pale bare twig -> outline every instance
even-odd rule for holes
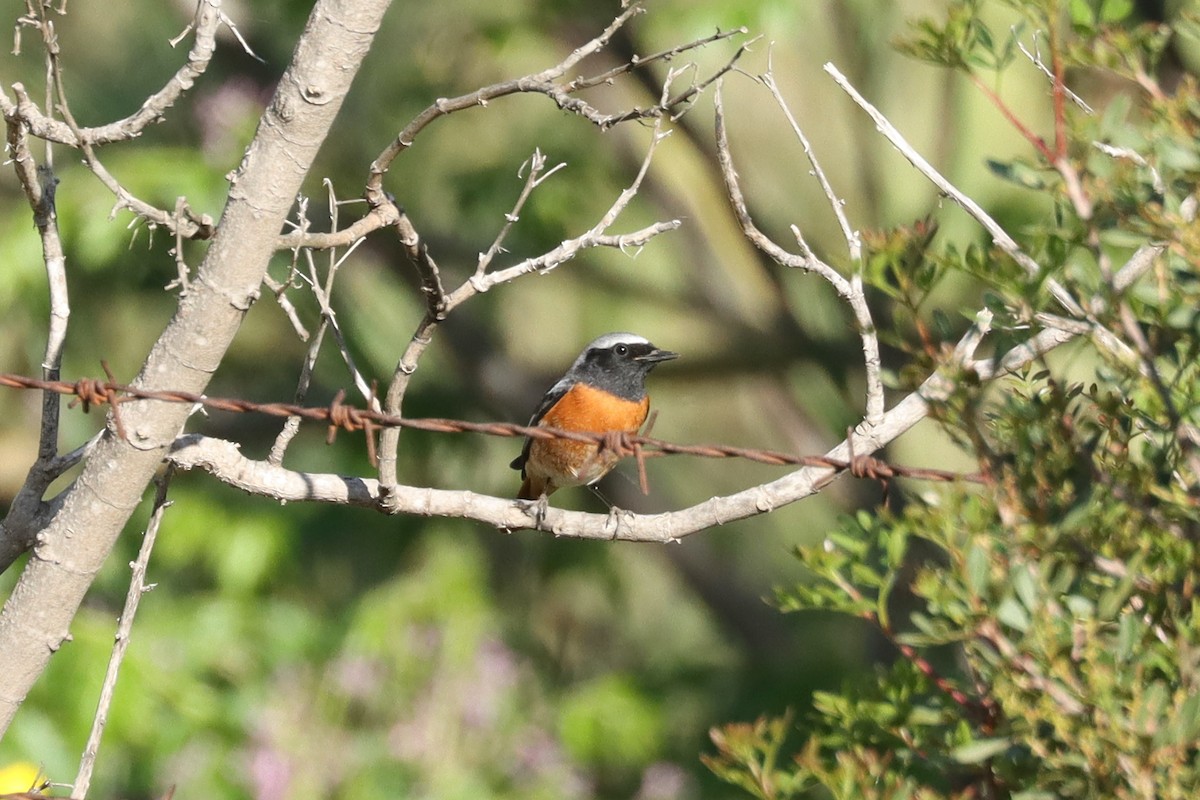
[[[264,59],[257,55],[243,36],[234,21],[226,14],[222,11],[220,14],[220,22],[228,29],[238,42],[245,53],[255,60],[261,63],[266,63]]]
[[[166,498],[174,467],[168,466],[164,473],[155,479],[157,488],[152,512],[136,560],[130,563],[132,574],[123,609],[119,618],[113,646],[99,697],[97,708],[70,796],[74,800],[84,800],[87,794],[118,677],[130,640],[133,624],[142,595],[156,587],[145,582],[149,561],[164,514],[171,504]]]
[[[44,226],[39,226],[43,247],[43,259],[46,269],[50,303],[49,321],[45,354],[41,365],[44,376],[56,378],[60,373],[70,313],[65,254],[57,223],[57,215],[53,207],[53,193],[57,178],[49,171],[39,170],[39,176],[43,183],[42,196],[47,198],[51,206]],[[58,441],[58,401],[45,397],[39,448],[39,460],[45,462],[57,455]]]
[[[884,412],[884,395],[878,339],[870,310],[866,300],[862,280],[862,247],[860,234],[850,223],[845,211],[844,202],[838,197],[821,166],[816,154],[780,90],[769,62],[768,71],[759,77],[783,112],[793,132],[800,143],[843,233],[853,270],[851,279],[834,284],[835,288],[852,309],[860,335],[865,367],[866,391],[864,420],[869,426],[877,423]],[[792,230],[807,262],[812,263],[818,260],[806,242],[798,226],[792,225]],[[732,170],[732,157],[728,156],[730,170],[725,172],[726,184],[736,183],[736,172]],[[728,143],[724,136],[723,118],[717,145],[728,151]],[[739,219],[750,219],[743,201]],[[718,115],[724,116],[718,95]],[[829,267],[825,273],[834,271]]]
[[[311,377],[328,322],[323,316],[310,345],[301,368],[301,372],[294,395],[296,402],[303,402],[311,382]],[[267,458],[268,463],[277,466],[282,464],[288,446],[299,431],[301,420],[296,416],[291,416],[285,422],[273,443]]]
[[[979,376],[980,380],[990,380],[1002,374],[1010,373],[1031,362],[1058,346],[1079,336],[1092,334],[1094,327],[1080,322],[1068,327],[1065,323],[1040,331],[1033,337],[1007,351],[1001,358],[982,359],[968,364],[968,368]],[[1124,292],[1139,278],[1146,273],[1165,249],[1164,245],[1153,244],[1140,247],[1113,276],[1112,287],[1116,293]],[[1092,306],[1102,309],[1104,301],[1100,298],[1093,298]]]
[[[329,263],[323,285],[317,273],[312,248],[304,247],[303,251],[308,267],[307,282],[317,300],[321,315],[320,322],[305,357],[294,395],[295,402],[301,403],[307,394],[326,331],[332,329],[338,344],[341,355],[351,374],[356,387],[375,411],[380,409],[372,388],[358,369],[338,326],[332,304],[333,285],[338,271],[350,255],[365,240],[361,237],[354,240],[346,251],[340,254],[332,248],[329,255]],[[292,415],[287,420],[274,441],[267,460],[274,465],[282,464],[287,447],[299,430],[300,418]],[[336,234],[339,229],[341,201],[338,201],[332,183],[327,179],[323,182],[326,189],[331,233]],[[302,198],[298,205],[298,233],[305,234],[308,229],[307,198]],[[296,253],[300,251],[301,245],[296,245]]]
[[[299,317],[298,311],[287,295],[287,290],[291,287],[287,281],[278,281],[268,274],[264,276],[264,282],[291,325],[298,338],[303,342],[309,341],[310,335],[306,327]]]
[[[749,213],[730,151],[721,91],[720,87],[714,96],[718,160],[735,215],[746,238],[756,247],[781,265],[813,272],[829,283],[841,297],[846,298],[850,292],[850,282],[833,268],[817,257],[800,235],[799,239],[803,254],[797,255],[787,251],[764,234],[755,224]]]
[[[1182,420],[1174,398],[1158,367],[1153,350],[1138,322],[1130,304],[1124,297],[1117,302],[1118,319],[1127,338],[1132,342],[1137,355],[1140,372],[1149,379],[1162,401],[1164,409],[1174,428],[1178,427]]]
[[[952,184],[933,167],[903,136],[879,110],[869,103],[832,63],[827,63],[823,68],[845,92],[872,118],[877,128],[904,157],[946,196],[950,198],[986,229],[994,244],[1021,266],[1031,278],[1041,272],[1041,266],[1023,251],[1014,239],[976,202]],[[1082,307],[1056,279],[1048,278],[1044,283],[1050,293],[1068,313],[1080,317],[1086,316]]]
[[[170,291],[175,288],[179,288],[181,297],[187,294],[190,270],[184,256],[183,250],[184,234],[183,222],[185,218],[186,199],[180,195],[176,200],[174,233],[175,237],[175,243],[172,255],[175,261],[177,270],[177,277],[167,284],[163,289]]]
[[[828,201],[846,241],[851,261],[860,269],[862,257],[861,235],[850,223],[845,212],[845,202],[838,197],[820,164],[810,142],[799,125],[790,107],[783,96],[774,77],[772,65],[768,64],[768,70],[758,78],[768,90],[784,114],[793,132],[799,141],[812,168],[812,173],[820,185]]]
[[[737,63],[753,44],[759,40],[761,36],[741,44],[728,61],[708,77],[693,83],[686,89],[672,96],[662,98],[657,105],[646,107],[635,107],[616,114],[603,114],[577,98],[570,98],[565,90],[554,91],[550,96],[565,110],[573,110],[602,129],[606,130],[624,122],[658,117],[675,108],[681,109],[670,116],[671,121],[678,120],[691,109],[696,98],[717,81],[735,68]],[[748,33],[745,27],[708,37],[703,43],[714,41],[734,35]],[[667,56],[657,54],[628,66],[632,68],[653,59]],[[677,71],[681,72],[689,70],[693,71],[697,67],[693,64]]]
[[[615,78],[651,63],[669,61],[681,53],[700,48],[736,35],[745,35],[749,32],[745,26],[727,31],[718,31],[711,35],[645,56],[635,57],[630,61],[596,75],[576,78],[562,85],[563,90],[570,93],[600,85],[610,84]],[[705,80],[705,86],[724,75],[727,70],[736,64],[737,58],[732,58],[722,70]],[[756,37],[738,48],[744,53],[748,47],[762,37]]]
[[[397,205],[389,199],[382,199],[379,205],[373,207],[363,216],[345,228],[323,232],[315,232],[307,230],[297,230],[279,235],[276,245],[277,250],[292,250],[303,247],[319,250],[348,246],[374,232],[396,224],[402,212]]]
[[[183,198],[178,201],[174,212],[158,208],[136,197],[111,174],[99,159],[92,144],[80,134],[78,138],[80,142],[79,149],[88,168],[116,198],[110,214],[110,220],[120,209],[128,210],[152,226],[162,227],[173,233],[178,232],[187,238],[206,239],[211,237],[215,227],[212,218],[206,214],[196,214]],[[60,81],[56,79],[55,84],[59,93],[58,108],[67,124],[72,130],[80,131],[67,103],[65,92]],[[22,94],[16,84],[13,91]]]
[[[1140,154],[1131,148],[1114,146],[1100,141],[1093,141],[1093,146],[1110,157],[1129,160],[1139,166],[1148,170],[1151,176],[1153,188],[1158,195],[1166,194],[1166,187],[1159,171]]]
[[[1055,80],[1054,73],[1047,67],[1042,58],[1040,47],[1038,41],[1042,31],[1034,30],[1032,34],[1034,52],[1030,52],[1022,41],[1017,38],[1017,46],[1030,62],[1051,81]],[[1078,106],[1081,110],[1090,115],[1095,113],[1092,107],[1078,95],[1067,87],[1062,86],[1065,96]],[[1012,26],[1010,30],[1015,38],[1017,35],[1017,26]]]
[[[1070,333],[1075,336],[1091,336],[1101,350],[1109,352],[1116,359],[1132,365],[1136,364],[1137,358],[1136,353],[1112,331],[1093,321],[1061,316],[1042,312],[1034,315],[1034,320],[1039,324],[1049,329],[1055,329]]]
[[[1064,157],[1054,160],[1053,165],[1063,180],[1063,189],[1080,219],[1086,222],[1092,219],[1094,208],[1092,201],[1085,189],[1082,180],[1078,171],[1068,158]],[[1098,245],[1098,238],[1093,237],[1091,244]]]
[[[400,220],[406,222],[407,226],[398,226],[398,238],[405,247],[410,259],[417,267],[426,297],[426,309],[397,363],[382,406],[388,414],[399,414],[409,385],[421,358],[432,341],[434,332],[450,310],[438,270],[426,248],[405,214],[401,211]],[[380,480],[386,487],[399,482],[395,469],[399,431],[385,429],[380,435],[380,449],[378,461]]]
[[[885,411],[878,338],[866,300],[860,273],[848,280],[831,266],[819,259],[805,240],[799,228],[793,224],[792,230],[802,251],[799,255],[787,251],[772,240],[756,226],[749,213],[733,161],[727,132],[721,88],[714,95],[718,161],[733,210],[746,238],[759,249],[782,266],[813,272],[828,282],[853,311],[860,334],[867,380],[864,422],[869,426],[877,424]],[[823,181],[830,202],[842,223],[852,255],[862,264],[857,232],[853,231],[840,208],[841,204],[827,181]],[[773,93],[789,119],[815,169],[820,170],[807,141],[783,99],[775,89]]]
[[[333,333],[343,360],[359,393],[373,410],[380,410],[380,405],[369,382],[358,368],[344,336],[337,322],[336,314],[331,304],[332,281],[338,268],[353,249],[353,247],[334,263],[331,263],[326,279],[325,288],[319,284],[314,264],[310,263],[310,275],[312,282],[312,289],[319,305],[323,324]]]
[[[113,212],[124,207],[153,226],[160,226],[190,238],[210,238],[213,232],[213,222],[209,216],[195,214],[183,199],[179,201],[174,213],[153,206],[135,197],[104,167],[95,154],[95,146],[135,138],[150,123],[161,118],[165,112],[207,67],[215,46],[215,31],[220,23],[217,0],[200,0],[195,20],[196,40],[187,62],[160,92],[148,98],[139,111],[130,117],[102,128],[83,129],[77,124],[70,110],[63,81],[57,41],[52,22],[45,14],[45,9],[38,4],[39,20],[47,55],[47,110],[55,106],[64,119],[60,122],[39,111],[20,83],[13,84],[15,103],[0,89],[0,110],[8,120],[22,124],[47,143],[47,165],[52,165],[50,143],[59,142],[80,149],[89,168],[117,199]]]
[[[7,141],[16,173],[33,215],[33,219],[41,240],[43,262],[46,272],[50,306],[46,346],[41,366],[44,379],[57,380],[60,372],[70,313],[65,254],[58,225],[55,197],[58,180],[50,162],[51,149],[47,145],[47,162],[39,167],[29,146],[27,123],[10,117],[7,121]],[[44,473],[42,467],[57,456],[59,429],[59,398],[43,395],[42,412],[37,460],[22,491],[22,502],[40,502],[41,496],[54,477]],[[41,4],[28,12],[41,28],[47,52],[47,67],[53,77],[56,73],[57,39]]]
[[[540,149],[536,149],[529,160],[524,163],[518,173],[519,177],[528,167],[528,173],[521,191],[511,210],[505,216],[505,222],[493,242],[486,251],[480,254],[473,279],[478,280],[485,274],[495,256],[503,250],[503,243],[513,225],[519,220],[522,209],[535,188],[551,176],[566,166],[566,162],[560,162],[543,175],[547,159]]]
[[[1047,314],[1039,314],[1034,317],[1042,325],[1072,334],[1090,336],[1100,349],[1111,353],[1115,359],[1133,367],[1153,384],[1173,425],[1177,427],[1180,422],[1180,416],[1173,397],[1154,360],[1150,345],[1137,322],[1130,304],[1124,298],[1118,297],[1116,308],[1121,327],[1132,346],[1099,321],[1096,315],[1106,309],[1105,299],[1097,297],[1091,305],[1093,310],[1084,321]],[[1152,262],[1163,250],[1162,245],[1144,245],[1130,258],[1130,263]],[[1117,296],[1129,285],[1119,272],[1109,280]],[[1130,270],[1128,264],[1123,271]]]
[[[293,287],[298,275],[298,262],[302,251],[307,255],[309,251],[303,249],[298,245],[292,248],[292,256],[287,275],[281,280],[277,280],[268,273],[263,276],[263,283],[271,290],[272,295],[291,324],[298,338],[305,343],[311,338],[307,328],[299,318],[299,313],[286,293]],[[293,228],[302,235],[308,231],[310,223],[307,212],[309,199],[302,195],[297,200],[296,221],[286,220],[285,225]],[[336,230],[336,222],[331,226]]]
[[[470,283],[473,291],[467,292],[461,287],[449,296],[450,308],[455,308],[475,293],[487,291],[496,286],[526,274],[537,273],[545,274],[567,262],[584,250],[599,247],[607,247],[625,251],[637,251],[658,235],[677,229],[682,224],[680,220],[669,220],[655,223],[625,234],[611,234],[599,233],[596,228],[581,235],[565,241],[545,254],[524,260],[504,269],[489,273],[479,280]]]

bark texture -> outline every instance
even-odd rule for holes
[[[255,301],[283,222],[370,46],[389,3],[382,0],[319,0],[233,181],[218,230],[192,284],[148,356],[135,382],[137,386],[202,392],[227,351],[247,310]],[[0,653],[4,653],[6,670],[0,677],[0,737],[52,655],[69,637],[69,626],[85,594],[187,418],[187,406],[149,401],[123,403],[119,410],[126,439],[117,436],[112,422],[48,526],[43,530],[15,588],[0,614]],[[213,531],[214,545],[219,547],[221,531]]]

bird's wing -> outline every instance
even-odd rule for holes
[[[575,382],[564,378],[551,387],[544,396],[539,406],[532,416],[527,427],[537,426],[545,414],[564,396]],[[522,478],[525,477],[525,465],[533,442],[532,438],[526,437],[522,450],[519,456],[510,463],[510,468],[521,471]]]

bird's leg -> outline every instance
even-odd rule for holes
[[[620,518],[625,515],[632,516],[632,512],[620,508],[614,505],[610,505],[609,513],[606,519],[604,529],[611,532],[611,539],[615,541],[620,529]]]
[[[535,530],[544,530],[543,526],[548,512],[548,498],[547,494],[543,493],[537,499],[531,500],[517,500],[516,502],[529,514],[533,521],[533,526]]]

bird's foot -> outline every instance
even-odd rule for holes
[[[529,514],[533,521],[533,528],[536,530],[542,530],[549,509],[547,495],[543,494],[534,500],[518,499],[516,502]]]

